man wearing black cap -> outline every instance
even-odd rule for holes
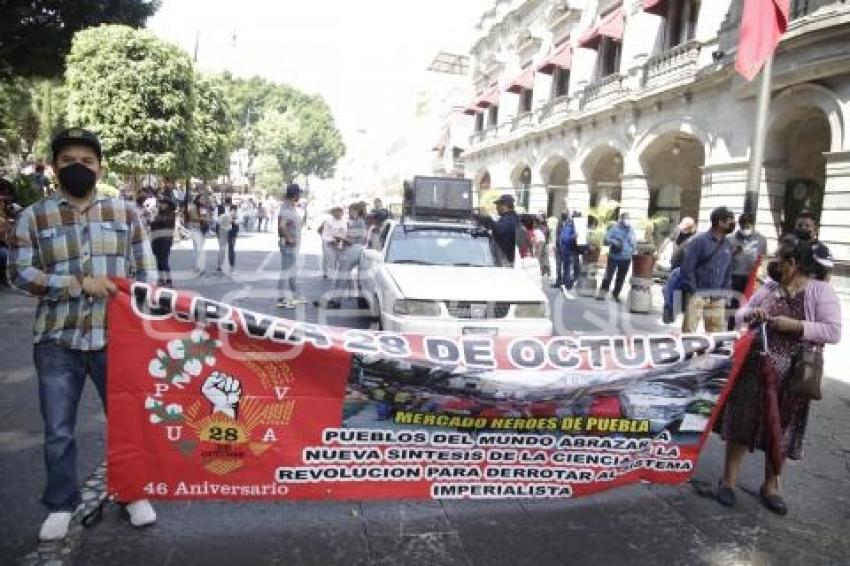
[[[286,188],[284,199],[279,211],[278,218],[279,247],[281,254],[281,271],[278,286],[279,298],[277,306],[281,308],[293,308],[298,303],[303,301],[297,298],[296,285],[298,252],[300,247],[302,219],[296,207],[301,195],[301,190],[299,184],[291,183]]]
[[[504,258],[507,266],[513,266],[515,261],[515,252],[517,245],[521,244],[517,237],[518,233],[524,238],[525,232],[521,225],[520,220],[514,209],[515,205],[515,198],[509,194],[504,194],[495,201],[499,218],[496,222],[486,215],[479,218],[483,225],[492,232],[493,238]]]
[[[44,454],[47,470],[47,484],[42,500],[50,512],[38,534],[42,541],[60,540],[67,534],[71,519],[81,500],[77,482],[77,464],[74,432],[78,403],[87,376],[91,378],[105,406],[107,383],[107,356],[106,307],[108,298],[118,290],[109,277],[134,277],[139,281],[155,282],[156,269],[146,231],[131,202],[107,197],[96,192],[96,183],[101,173],[102,150],[98,138],[89,131],[75,128],[59,133],[52,142],[53,165],[59,179],[60,191],[31,205],[19,215],[9,258],[10,283],[23,292],[38,297],[34,329],[34,357],[45,437]],[[151,524],[156,520],[155,511],[145,499],[126,505],[132,525],[139,527]]]

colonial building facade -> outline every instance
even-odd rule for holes
[[[473,179],[482,204],[493,195],[514,190],[519,204],[529,211],[557,214],[566,208],[584,210],[609,198],[637,218],[665,217],[673,222],[690,215],[705,229],[710,210],[721,205],[743,211],[755,113],[756,82],[745,82],[734,69],[743,0],[497,0],[478,25],[479,35],[471,50],[476,97],[465,110],[473,131],[464,158],[466,175]],[[850,20],[850,4],[840,0],[791,0],[791,22],[775,56],[768,137],[758,205],[757,229],[773,241],[791,224],[799,209],[810,208],[820,215],[820,236],[837,259],[836,282],[846,287],[850,270]]]

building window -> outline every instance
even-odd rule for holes
[[[790,11],[790,19],[794,19],[802,17],[808,14],[809,10],[809,0],[791,0]]]
[[[527,113],[532,111],[533,101],[533,89],[522,89],[520,96],[520,113]]]
[[[674,0],[667,2],[666,24],[665,33],[665,47],[669,49],[695,39],[697,23],[700,9],[700,0]]]
[[[475,119],[475,131],[478,132],[482,131],[484,128],[484,117],[483,113],[480,112],[476,114]]]
[[[569,88],[570,70],[566,69],[558,68],[555,73],[554,86],[554,97],[560,97],[567,96]]]
[[[619,72],[620,61],[622,46],[621,42],[605,37],[600,40],[598,51],[597,78],[603,78]]]
[[[498,123],[498,105],[491,105],[488,110],[488,126],[496,126]]]

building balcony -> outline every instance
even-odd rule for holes
[[[569,110],[570,98],[566,95],[564,96],[556,97],[551,99],[544,104],[542,108],[540,121],[543,122],[547,121],[551,119],[555,119],[566,116]]]
[[[511,131],[515,131],[525,129],[531,127],[534,123],[534,112],[528,111],[517,115],[512,121],[511,126]]]
[[[693,79],[696,74],[701,45],[698,41],[690,41],[667,50],[660,54],[649,59],[644,65],[643,88],[648,89],[653,89],[665,86],[685,80]]]
[[[605,104],[624,95],[626,91],[623,84],[624,76],[616,73],[614,73],[588,85],[584,90],[582,94],[581,103],[581,107],[593,106]]]

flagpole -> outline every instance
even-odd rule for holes
[[[753,134],[751,157],[749,165],[744,206],[744,212],[757,215],[761,176],[764,158],[767,129],[767,125],[771,96],[772,70],[774,56],[772,52],[766,59],[761,72],[761,78],[756,103],[756,115]]]

